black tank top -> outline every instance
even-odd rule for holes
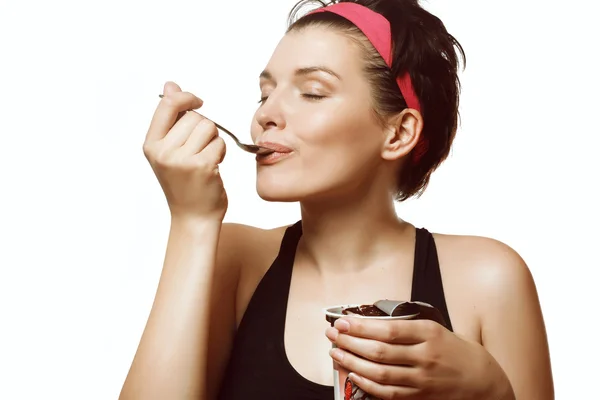
[[[302,234],[301,220],[287,228],[277,257],[258,285],[250,301],[237,331],[228,365],[224,375],[218,400],[278,399],[295,400],[332,400],[334,396],[333,386],[321,385],[306,379],[295,370],[287,358],[284,347],[284,332],[288,298],[294,261],[297,245]],[[416,229],[416,240],[411,300],[429,303],[440,310],[449,328],[452,329],[444,295],[436,247],[432,235],[424,228]],[[324,317],[324,330],[326,325]]]

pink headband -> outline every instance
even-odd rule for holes
[[[382,57],[387,65],[391,68],[392,62],[392,50],[391,29],[389,21],[382,15],[366,7],[356,3],[348,2],[342,2],[314,10],[306,15],[323,12],[331,12],[341,16],[348,20],[361,30]],[[414,109],[421,112],[420,102],[415,92],[408,71],[395,79],[399,88],[409,108]],[[423,138],[417,144],[413,151],[413,159],[415,163],[424,155],[427,150],[427,142]]]

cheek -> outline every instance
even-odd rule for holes
[[[341,114],[335,116],[331,115],[321,115],[311,118],[310,125],[306,124],[298,135],[302,140],[306,159],[311,158],[310,162],[325,162],[332,165],[345,165],[373,158],[379,147],[379,139],[380,131],[377,126],[361,113],[352,115]]]
[[[301,182],[305,189],[314,192],[345,193],[371,179],[378,167],[378,150],[377,139],[373,136],[378,134],[370,127],[354,123],[352,124],[341,124],[337,128],[311,135],[303,142],[302,151],[298,159],[299,165],[294,174],[297,183]]]

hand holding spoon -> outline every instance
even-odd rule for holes
[[[255,154],[261,155],[273,153],[274,150],[260,146],[252,144],[245,144],[241,142],[235,135],[225,128],[217,123],[212,121],[218,129],[224,132],[230,136],[235,142],[237,146],[241,148],[241,149],[250,153]],[[159,93],[159,97],[162,98],[165,96]]]

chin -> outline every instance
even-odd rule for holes
[[[301,200],[302,195],[292,188],[287,187],[282,185],[268,185],[270,186],[265,185],[257,184],[257,193],[261,199],[271,202],[296,202]]]
[[[266,171],[261,171],[257,174],[256,187],[257,193],[260,198],[266,201],[273,202],[295,202],[325,200],[330,201],[337,198],[345,198],[343,187],[337,182],[324,181],[301,174],[273,174]]]
[[[287,171],[279,169],[267,168],[269,169],[258,169],[256,179],[256,187],[257,193],[261,199],[271,202],[298,202],[303,196],[302,185],[299,183],[300,177],[295,174],[291,174]]]
[[[299,182],[292,183],[289,181],[288,185],[284,185],[278,184],[268,185],[264,182],[257,181],[257,193],[261,199],[271,202],[283,202],[288,203],[292,202],[313,201],[325,201],[338,200],[346,197],[340,195],[338,191],[330,189],[328,190],[320,187],[316,187],[311,185],[307,186],[300,185]]]

